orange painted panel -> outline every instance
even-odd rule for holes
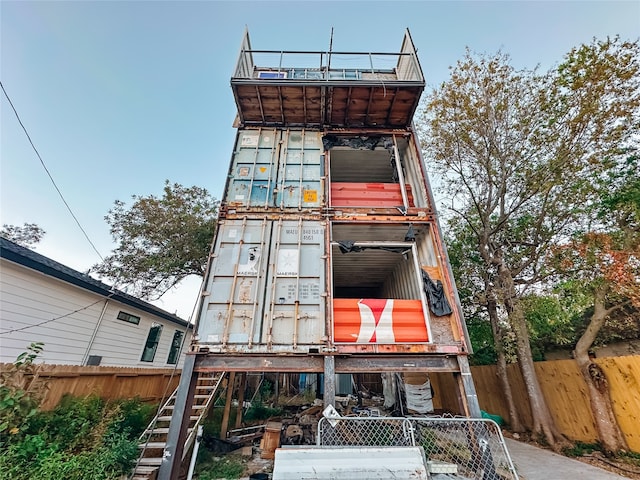
[[[429,341],[427,326],[420,300],[380,299],[333,299],[334,343],[365,343],[379,344],[402,343],[421,343]]]
[[[394,207],[401,206],[403,202],[399,184],[393,183],[363,183],[333,182],[331,185],[331,202],[333,207]],[[414,206],[410,185],[406,185],[407,195],[409,206]]]

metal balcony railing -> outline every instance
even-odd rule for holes
[[[408,82],[424,82],[417,58],[414,53],[388,53],[374,52],[370,53],[348,52],[247,50],[242,49],[233,79],[251,79],[293,81],[297,80],[314,81],[351,81],[355,82],[373,80]]]

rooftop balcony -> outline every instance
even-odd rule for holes
[[[371,52],[305,51],[252,50],[247,31],[243,40],[235,72],[231,80],[231,84],[238,110],[239,125],[285,126],[363,128],[404,128],[410,125],[425,83],[413,43],[407,29],[400,52],[393,53]]]

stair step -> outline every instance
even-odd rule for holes
[[[201,409],[205,408],[205,405],[192,405],[192,409]],[[171,405],[166,407],[164,407],[168,410],[173,410],[175,406]]]
[[[160,428],[156,428],[151,431],[148,430],[144,433],[151,434],[157,434],[155,435],[164,434],[168,434],[169,430],[169,427],[164,427]],[[192,428],[188,428],[187,431],[189,433],[194,429]]]
[[[139,444],[138,446],[143,449],[145,448],[149,449],[158,448],[165,448],[166,444],[166,442],[146,442],[148,443]]]
[[[159,416],[157,420],[158,422],[163,421],[170,422],[172,417],[170,416]],[[190,416],[190,421],[195,421],[199,419],[201,417],[197,416]]]
[[[211,396],[210,395],[200,394],[196,394],[195,396],[194,394],[194,399],[207,399]]]
[[[145,457],[139,459],[139,465],[146,466],[160,466],[162,462],[162,458],[155,458]]]
[[[147,475],[151,474],[158,470],[159,466],[152,466],[138,465],[135,470],[134,474],[144,475],[146,476],[142,478],[148,479]]]

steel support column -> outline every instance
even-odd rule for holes
[[[325,407],[329,405],[335,405],[335,357],[329,355],[324,357],[324,393],[323,398]]]
[[[468,409],[467,415],[472,418],[482,418],[476,391],[475,388],[470,369],[467,356],[463,355],[459,355],[457,358],[459,366],[461,382],[465,397],[465,402]]]
[[[186,440],[190,413],[191,408],[198,375],[194,369],[197,355],[191,354],[187,354],[185,358],[180,381],[166,443],[158,475],[158,480],[177,480],[179,476],[184,446]]]

